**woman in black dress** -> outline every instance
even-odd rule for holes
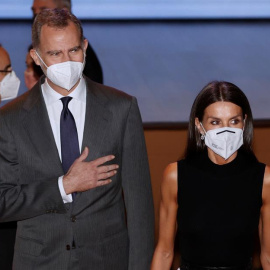
[[[181,259],[181,270],[201,270],[210,269],[237,270],[251,269],[252,264],[251,260],[255,237],[259,230],[261,249],[261,262],[264,270],[270,269],[270,167],[258,162],[252,150],[253,126],[250,105],[244,93],[235,85],[227,82],[219,82],[215,81],[208,84],[198,95],[194,102],[191,112],[189,126],[187,147],[185,159],[171,164],[166,168],[161,186],[161,194],[159,240],[154,255],[151,270],[169,270],[172,263],[175,238],[177,227]]]

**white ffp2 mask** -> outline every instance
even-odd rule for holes
[[[69,91],[79,80],[82,76],[84,65],[85,59],[83,63],[79,62],[72,61],[68,61],[60,63],[54,64],[48,67],[36,51],[37,55],[47,69],[46,73],[44,70],[44,72],[48,79],[54,83],[54,84],[59,86]]]
[[[12,99],[16,97],[17,97],[19,89],[20,84],[20,80],[19,79],[16,75],[14,71],[12,71],[4,77],[2,81],[0,83],[0,91],[1,99],[2,101]]]
[[[243,130],[239,128],[235,128],[225,127],[209,130],[206,132],[202,124],[203,123],[200,123],[202,127],[205,132],[205,144],[217,154],[224,158],[226,160],[240,148],[243,144]]]

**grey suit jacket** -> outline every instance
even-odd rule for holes
[[[59,191],[57,179],[63,172],[40,87],[41,81],[34,88],[4,107],[0,111],[0,222],[18,221],[13,268],[23,270],[37,269],[41,270],[82,269],[101,270],[105,269],[124,270],[149,270],[154,246],[154,217],[151,187],[147,156],[140,114],[135,98],[117,90],[96,83],[86,78],[87,86],[87,99],[85,123],[82,150],[87,145],[90,151],[87,161],[113,153],[116,157],[111,163],[116,163],[120,165],[118,173],[112,178],[113,182],[108,185],[77,194],[73,204],[64,204]]]

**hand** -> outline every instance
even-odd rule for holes
[[[110,155],[102,157],[90,162],[85,162],[85,160],[89,154],[89,150],[86,146],[79,158],[75,160],[67,173],[63,178],[63,186],[65,190],[66,194],[70,194],[74,192],[80,192],[95,188],[96,187],[104,185],[111,183],[112,179],[108,179],[116,174],[119,167],[117,164],[105,165],[101,166],[102,164],[115,158],[113,155]]]

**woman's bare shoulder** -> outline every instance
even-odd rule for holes
[[[270,166],[266,165],[265,169],[264,178],[264,185],[267,185],[265,186],[270,187]]]
[[[168,165],[167,166],[164,171],[164,180],[169,181],[173,181],[177,180],[177,162],[173,162],[175,163],[171,163]]]
[[[177,194],[177,162],[175,162],[170,164],[165,168],[161,185],[162,190],[170,193],[171,195],[176,194]]]
[[[270,166],[267,166],[266,164],[265,170],[263,182],[263,186],[262,197],[264,204],[269,205],[270,203]]]

